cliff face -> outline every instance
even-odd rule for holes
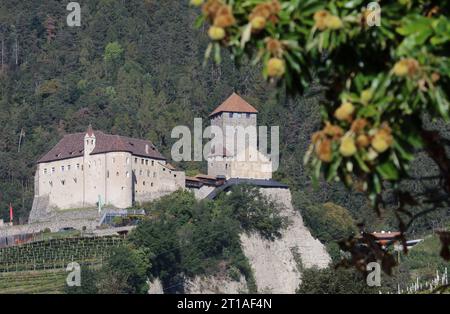
[[[250,263],[253,271],[258,290],[258,292],[279,293],[294,293],[301,282],[301,267],[308,268],[315,266],[319,268],[323,268],[327,267],[331,260],[322,243],[318,240],[313,238],[309,230],[305,227],[300,213],[293,208],[291,200],[291,195],[290,190],[286,189],[261,189],[262,194],[271,199],[278,204],[282,215],[288,218],[289,224],[287,228],[282,231],[282,236],[274,241],[270,241],[263,238],[258,234],[242,234],[241,237],[242,248]]]
[[[290,189],[261,188],[262,194],[276,202],[282,215],[288,218],[289,222],[288,227],[282,231],[282,237],[273,241],[267,240],[256,233],[246,234],[241,234],[241,246],[250,263],[256,283],[258,292],[291,294],[295,292],[301,282],[301,269],[315,266],[319,268],[326,268],[331,260],[323,244],[318,240],[314,238],[304,224],[300,213],[292,207]],[[244,278],[237,282],[225,279],[218,279],[214,277],[194,278],[186,288],[186,293],[240,293],[248,290],[244,288]]]

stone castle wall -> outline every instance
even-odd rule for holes
[[[120,208],[126,208],[131,206],[135,203],[150,201],[183,188],[185,184],[185,172],[171,170],[166,166],[166,161],[135,156],[127,152],[110,152],[108,153],[91,155],[86,154],[82,157],[68,159],[38,164],[35,177],[35,196],[30,217],[42,215],[46,216],[50,210],[58,210],[97,207],[99,199],[104,206]]]

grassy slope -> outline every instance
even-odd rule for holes
[[[42,293],[57,294],[62,293],[65,286],[65,280],[68,273],[63,270],[53,270],[49,271],[32,271],[18,272],[0,273],[0,294],[37,294]]]

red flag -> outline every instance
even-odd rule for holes
[[[10,217],[10,222],[14,221],[13,220],[13,208],[11,202],[9,207]]]

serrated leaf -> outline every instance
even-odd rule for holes
[[[398,180],[399,176],[399,172],[397,168],[392,161],[389,160],[381,164],[376,167],[376,170],[381,176],[384,180]]]

